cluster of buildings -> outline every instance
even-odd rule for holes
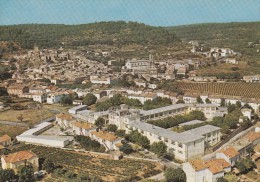
[[[118,150],[121,145],[122,147],[122,138],[117,137],[117,136],[112,133],[107,131],[101,130],[94,125],[94,122],[90,123],[91,122],[82,121],[84,120],[74,117],[71,116],[73,115],[61,113],[63,114],[60,114],[56,115],[56,123],[64,130],[69,131],[73,134],[76,135],[80,135],[87,136],[94,140],[98,141],[101,144],[107,149],[105,150]],[[73,109],[77,112],[81,112],[79,107],[76,107],[79,109]]]
[[[207,104],[200,104],[196,105],[190,104],[180,104],[176,105],[172,105],[152,110],[141,110],[131,109],[125,105],[121,105],[120,108],[115,108],[111,110],[101,112],[97,112],[88,110],[82,110],[80,106],[70,109],[69,112],[74,114],[60,114],[56,116],[57,124],[61,127],[78,135],[78,134],[91,137],[93,139],[98,141],[102,144],[109,150],[117,150],[121,143],[121,139],[117,137],[113,134],[106,131],[99,131],[94,125],[95,121],[100,117],[104,119],[107,124],[112,124],[117,125],[118,129],[125,130],[127,134],[134,130],[138,131],[149,139],[151,143],[162,141],[167,145],[168,151],[174,153],[176,158],[183,161],[186,161],[196,156],[200,156],[204,154],[205,148],[214,145],[220,141],[221,135],[220,129],[221,128],[209,125],[204,126],[185,132],[179,133],[147,123],[147,121],[187,113],[193,110],[200,110],[205,113],[206,116],[210,118],[213,112],[217,112],[217,105]]]
[[[128,74],[137,75],[146,79],[148,82],[153,78],[160,80],[162,79],[169,80],[174,80],[176,76],[186,76],[189,72],[190,68],[196,69],[200,66],[203,65],[203,61],[200,59],[194,58],[179,60],[175,59],[165,60],[154,60],[152,55],[149,55],[149,60],[139,59],[133,59],[127,60],[121,71],[122,74]]]
[[[259,147],[260,137],[259,127],[256,127],[255,130],[245,134],[245,135],[229,145],[220,150],[216,152],[214,158],[209,160],[199,159],[195,159],[188,162],[184,163],[182,167],[185,173],[187,178],[187,182],[200,182],[205,181],[212,182],[216,182],[219,178],[224,177],[224,175],[234,169],[236,164],[240,159],[244,157],[248,157],[249,153],[247,149],[251,147],[256,150],[257,147]],[[258,151],[252,156],[252,160],[256,160],[260,158]]]

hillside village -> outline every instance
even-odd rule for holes
[[[9,171],[14,181],[21,178],[21,168],[25,166],[32,171],[35,179],[50,181],[57,179],[63,181],[138,181],[149,180],[161,181],[156,176],[162,176],[171,170],[180,170],[179,174],[184,176],[187,182],[250,181],[257,181],[260,177],[260,124],[258,115],[260,111],[259,75],[240,75],[237,71],[241,62],[242,53],[225,47],[211,47],[207,49],[196,41],[190,41],[185,44],[191,50],[185,55],[173,56],[174,52],[160,57],[154,52],[149,52],[148,56],[119,59],[115,57],[117,50],[99,49],[74,49],[66,47],[54,48],[40,48],[36,45],[31,49],[10,53],[0,61],[0,146],[2,170]],[[231,66],[232,73],[225,73],[217,75],[202,75],[198,74],[201,68],[216,65]]]

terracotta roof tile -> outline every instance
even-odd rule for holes
[[[11,140],[11,137],[5,134],[6,135],[1,136],[0,139],[0,143],[7,141],[7,140]]]
[[[91,132],[92,134],[99,138],[110,141],[111,142],[117,139],[118,139],[118,137],[110,133],[105,131],[101,131],[97,132],[98,131],[95,131]]]
[[[21,151],[7,155],[4,155],[3,157],[6,163],[15,163],[21,161],[27,160],[32,158],[37,157],[37,155],[30,151]]]
[[[247,139],[251,142],[255,141],[256,139],[260,138],[260,133],[252,132],[248,133],[245,137]]]
[[[234,147],[231,147],[227,148],[221,151],[221,152],[227,156],[228,158],[232,158],[240,154],[239,153],[236,149],[232,148]]]
[[[214,159],[209,161],[199,160],[194,160],[190,162],[190,163],[195,170],[195,171],[199,171],[207,168],[214,174],[221,172],[223,172],[225,168],[230,167],[230,164],[223,159]]]
[[[74,118],[69,114],[65,114],[64,113],[56,115],[57,118],[64,120],[71,120]]]
[[[73,125],[79,128],[86,129],[87,130],[93,128],[94,126],[86,122],[81,122],[83,123],[79,122],[73,122]]]

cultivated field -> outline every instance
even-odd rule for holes
[[[44,109],[30,109],[20,110],[16,110],[10,109],[12,110],[3,111],[5,112],[0,112],[0,120],[3,121],[7,121],[20,122],[17,118],[22,115],[23,117],[23,121],[21,122],[33,124],[36,123],[41,120],[53,116],[53,114],[51,111]]]
[[[65,151],[65,150],[46,147],[33,145],[24,145],[16,150],[30,150],[34,152],[42,158],[48,158],[52,160],[56,165],[61,165],[66,169],[74,172],[75,173],[80,173],[101,178],[106,181],[114,181],[118,179],[121,179],[132,176],[138,176],[142,178],[145,174],[151,173],[155,174],[161,172],[161,167],[158,163],[138,160],[128,159],[115,160],[107,159],[97,156],[91,156],[90,154],[71,151]]]
[[[23,127],[12,126],[6,125],[1,125],[0,123],[0,136],[5,135],[3,134],[8,134],[9,136],[14,137],[21,134],[22,133],[27,129]]]
[[[181,88],[186,91],[199,92],[204,92],[208,93],[224,95],[235,96],[239,96],[247,98],[260,98],[260,84],[256,83],[181,83],[181,82],[177,85]]]

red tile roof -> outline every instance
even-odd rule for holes
[[[26,160],[37,157],[37,155],[30,151],[21,151],[7,155],[4,155],[3,157],[6,163],[15,163],[17,162]]]

